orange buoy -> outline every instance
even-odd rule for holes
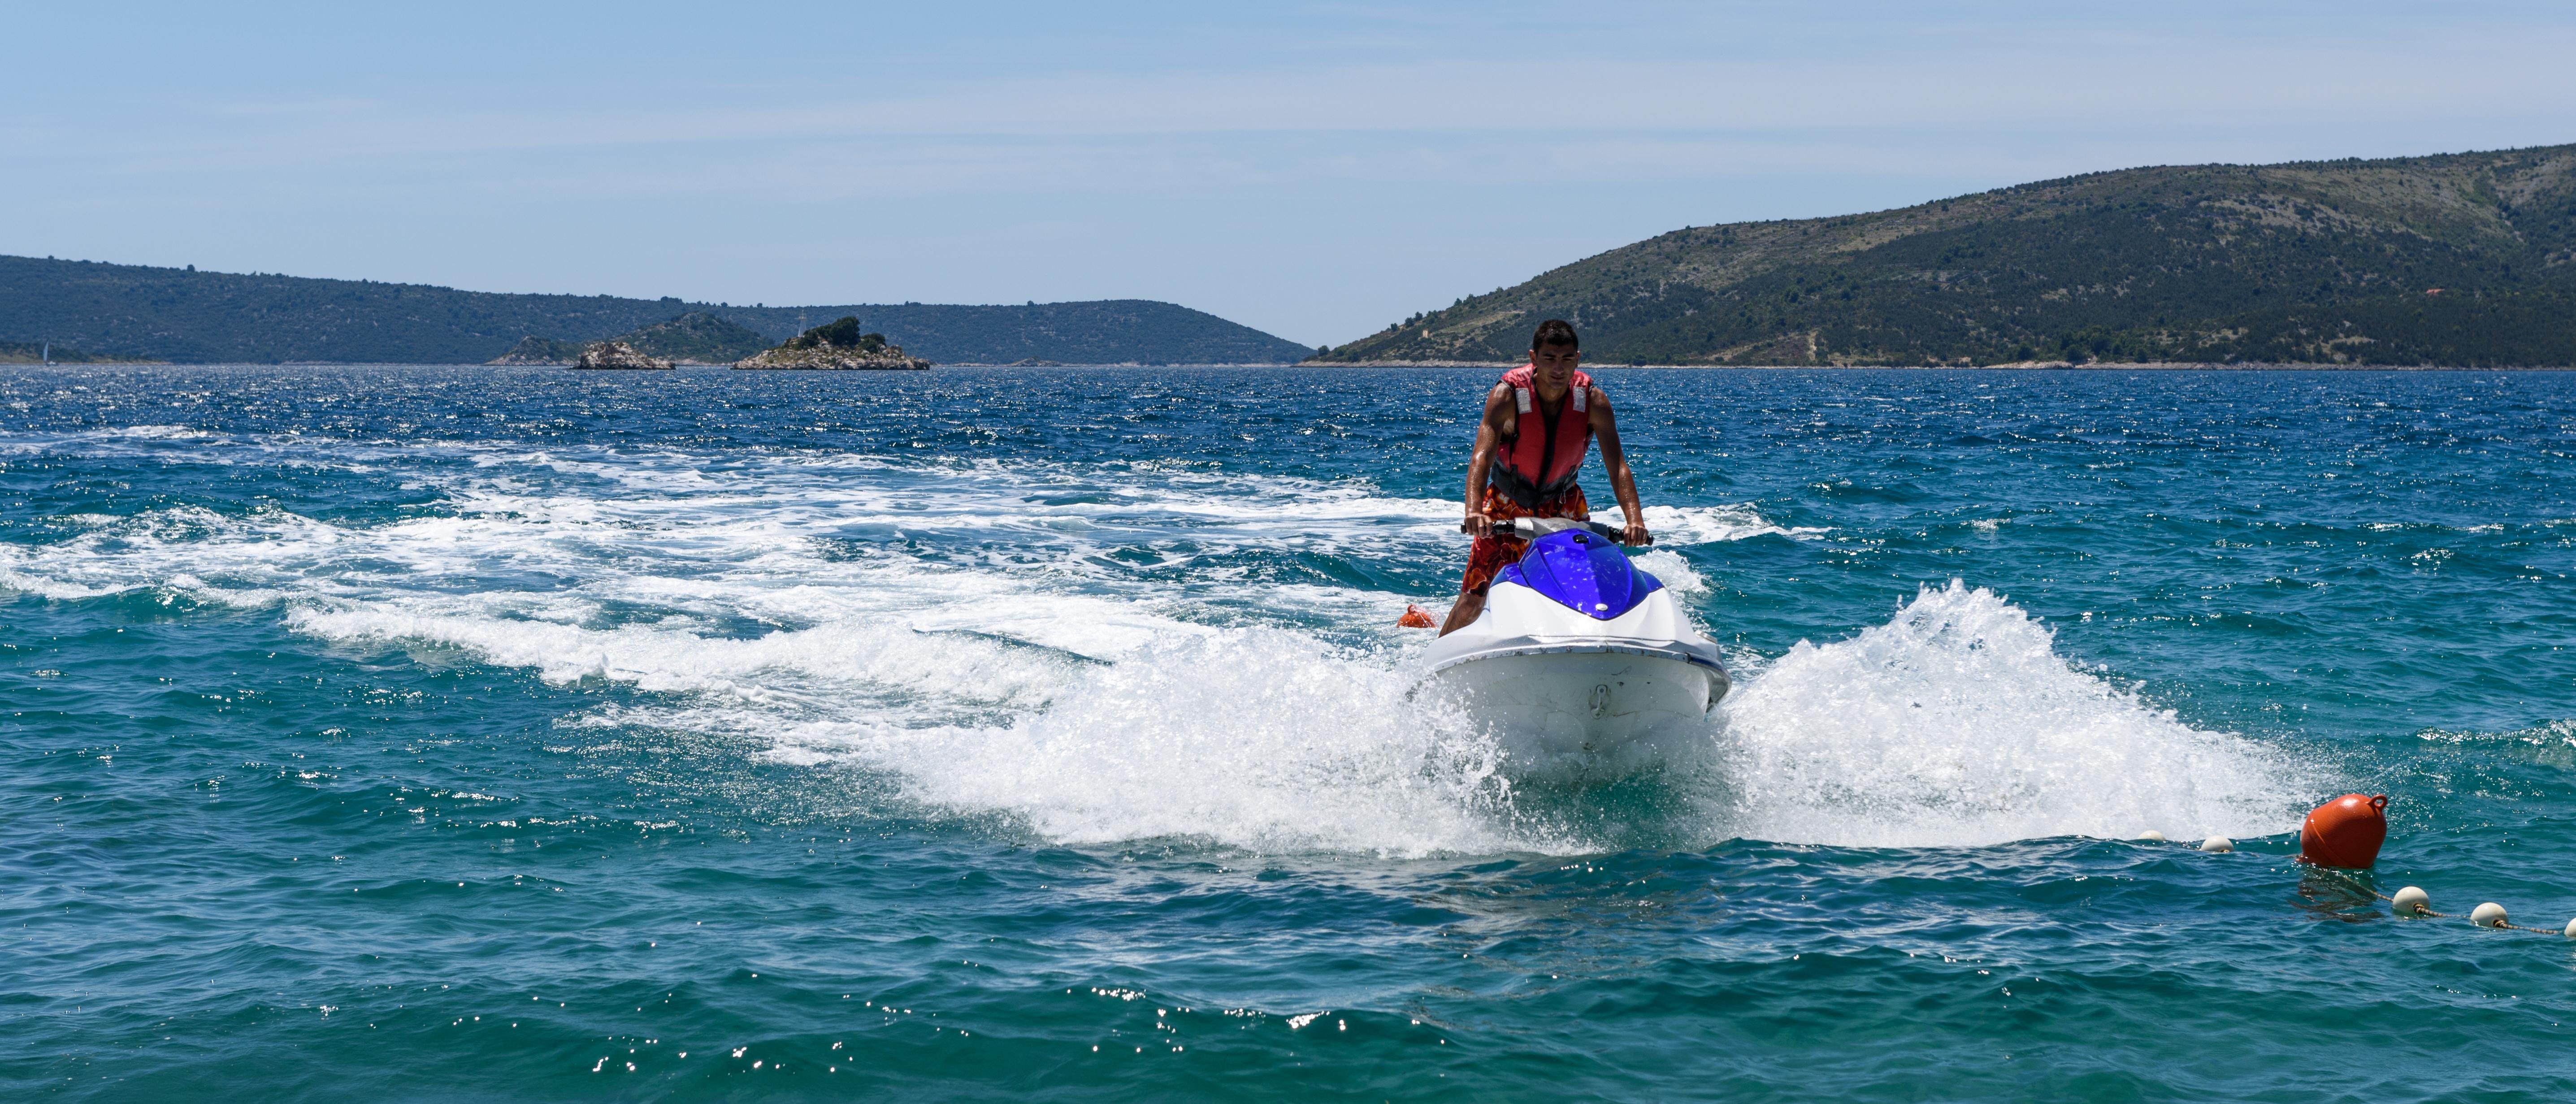
[[[2347,794],[2318,807],[2307,816],[2300,833],[2301,859],[2323,866],[2359,869],[2373,865],[2385,839],[2387,828],[2384,811],[2389,799],[2384,795]]]
[[[1413,628],[1434,628],[1436,624],[1429,614],[1418,606],[1409,604],[1406,612],[1402,615],[1397,623],[1400,627]]]

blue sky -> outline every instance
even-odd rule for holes
[[[777,303],[1155,298],[1200,308],[1310,344],[1352,340],[1406,315],[1677,226],[1870,210],[2069,173],[2161,163],[2400,155],[2576,141],[2576,5],[2561,3],[1997,3],[1399,4],[446,5],[442,6],[14,4],[0,14],[10,61],[0,80],[0,252],[534,291]]]

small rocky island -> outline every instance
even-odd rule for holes
[[[667,368],[677,365],[725,365],[768,348],[768,337],[708,312],[698,311],[630,331],[600,342],[586,343],[528,335],[500,356],[486,363],[493,365],[559,365],[589,368]],[[583,363],[586,350],[603,344],[613,344],[650,363],[620,363],[623,354],[605,352],[612,363]]]
[[[667,370],[678,364],[728,364],[741,369],[842,370],[919,370],[931,367],[931,361],[907,355],[880,333],[862,332],[857,318],[851,315],[807,330],[774,348],[764,348],[767,339],[758,333],[707,312],[694,312],[605,340],[580,343],[529,334],[489,365],[558,365],[591,370]]]
[[[576,369],[609,370],[669,370],[675,368],[672,361],[647,356],[623,341],[610,340],[590,343],[571,366]]]
[[[856,316],[845,316],[830,323],[807,330],[779,346],[744,359],[733,366],[738,369],[837,370],[919,370],[931,367],[930,361],[906,355],[900,347],[888,344],[882,333],[862,333]]]

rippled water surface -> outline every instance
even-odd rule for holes
[[[1712,717],[1704,762],[1594,790],[1512,785],[1477,721],[1409,698],[1428,635],[1393,626],[1407,601],[1444,605],[1465,556],[1455,503],[1484,372],[1175,369],[589,375],[542,368],[7,368],[0,389],[0,1091],[73,1100],[1040,1099],[2508,1100],[2576,1098],[2576,940],[2390,916],[2372,894],[2417,883],[2447,912],[2490,899],[2553,933],[2576,909],[2576,377],[2557,373],[1607,372],[1659,542],[1640,557],[1728,648],[1739,689]],[[2304,809],[2347,790],[2394,794],[2389,849],[2371,875],[2321,874],[2291,860]],[[2237,838],[2223,856],[2133,837]]]

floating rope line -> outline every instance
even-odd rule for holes
[[[2503,905],[2486,901],[2473,909],[2467,917],[2473,925],[2488,928],[2576,938],[2576,919],[2571,919],[2562,930],[2512,924]],[[2434,911],[2429,907],[2429,895],[2420,887],[2404,886],[2391,895],[2361,885],[2377,898],[2390,904],[2392,912],[2401,917],[2442,919],[2459,918],[2459,915]],[[2224,836],[2211,836],[2195,846],[2185,841],[2182,845],[2204,853],[2225,854],[2234,851],[2233,841]],[[2149,830],[2136,837],[2139,842],[2169,842],[2161,832]]]
[[[2507,912],[2499,903],[2485,902],[2473,909],[2468,917],[2473,924],[2483,927],[2576,938],[2576,919],[2571,919],[2565,929],[2559,931],[2510,923]],[[2375,897],[2391,903],[2393,911],[2399,916],[2432,918],[2456,918],[2457,914],[2435,912],[2429,908],[2429,895],[2419,887],[2409,886],[2399,889],[2395,895],[2372,892]]]
[[[2301,825],[2299,859],[2322,869],[2356,873],[2373,866],[2386,836],[2388,796],[2355,793],[2336,798],[2312,810]],[[2576,938],[2576,918],[2559,931],[2512,924],[2503,905],[2486,901],[2476,906],[2466,917],[2476,926]],[[2401,917],[2452,918],[2431,909],[2427,892],[2417,886],[2404,886],[2392,895],[2355,883],[2389,905]],[[2220,854],[2234,851],[2234,842],[2223,836],[2211,836],[2196,846],[2200,852]],[[2142,841],[2164,842],[2168,838],[2159,831],[2148,830],[2136,837]]]

